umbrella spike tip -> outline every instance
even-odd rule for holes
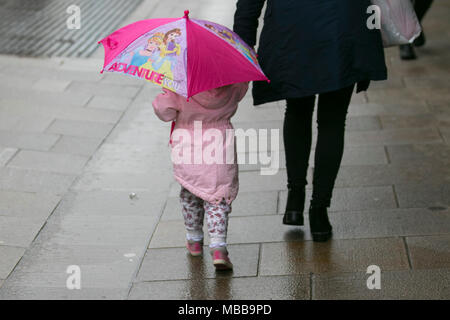
[[[184,18],[189,18],[189,10],[185,10],[184,13]]]

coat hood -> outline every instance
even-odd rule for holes
[[[228,86],[221,87],[201,92],[191,97],[191,99],[199,104],[203,107],[207,109],[217,109],[222,107],[226,105],[229,101],[231,97],[228,90]]]

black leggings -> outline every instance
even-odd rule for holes
[[[318,136],[316,147],[314,165],[312,205],[324,207],[329,207],[336,177],[339,169],[343,153],[346,116],[354,87],[354,85],[336,91],[325,93],[319,95],[317,116]],[[312,133],[312,119],[315,102],[315,96],[309,96],[300,98],[288,99],[284,119],[284,140],[288,181],[288,188],[296,187],[303,188],[307,183],[306,179],[311,147]]]
[[[430,7],[433,1],[434,0],[414,0],[414,7],[419,21],[422,21],[423,18],[426,13]]]

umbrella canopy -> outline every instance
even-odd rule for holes
[[[146,80],[168,89],[188,98],[200,92],[226,85],[239,82],[264,80],[269,81],[259,66],[254,50],[247,45],[239,36],[224,26],[212,22],[188,18],[189,11],[185,11],[184,17],[180,18],[154,19],[142,20],[126,26],[116,31],[99,42],[103,44],[105,51],[104,65],[102,71],[122,73]]]

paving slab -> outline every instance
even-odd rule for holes
[[[399,164],[360,166],[344,166],[340,168],[335,185],[339,187],[368,186],[378,186],[400,184],[414,184],[416,183],[431,184],[445,183],[449,181],[450,175],[450,168],[443,166],[433,166],[425,162],[410,162],[412,163]]]
[[[54,117],[45,115],[41,116],[36,115],[32,117],[24,116],[18,117],[17,121],[14,125],[10,130],[20,132],[39,132],[43,133],[53,121]]]
[[[22,217],[0,216],[0,244],[3,245],[27,248],[32,242],[38,233],[41,229],[45,222],[46,218],[42,217]]]
[[[40,171],[35,170],[4,167],[5,168],[0,168],[0,189],[16,191],[31,192],[40,192],[44,190],[49,193],[59,194],[60,195],[66,192],[70,186],[74,181],[76,177],[75,175]]]
[[[109,143],[104,143],[97,151],[89,163],[86,167],[86,172],[113,172],[148,173],[153,171],[157,168],[160,170],[167,171],[171,170],[171,166],[170,149],[165,152],[155,152],[155,148],[143,145],[135,144]]]
[[[147,281],[168,280],[204,279],[220,277],[248,277],[257,275],[259,254],[259,245],[231,245],[227,248],[234,266],[233,272],[216,272],[212,263],[212,259],[207,246],[203,248],[203,257],[192,257],[185,248],[149,249],[146,254],[136,279],[137,282]],[[173,263],[176,259],[178,263]]]
[[[25,150],[20,150],[8,164],[8,167],[13,168],[28,169],[69,174],[80,174],[88,159],[88,157],[77,155],[64,154],[48,152]]]
[[[416,143],[438,143],[442,142],[442,138],[436,128],[432,127],[426,127],[422,128],[417,128],[389,129],[374,131],[346,132],[346,143],[349,145],[359,146],[360,145],[398,145]]]
[[[402,239],[396,238],[380,238],[376,239],[340,240],[335,240],[325,243],[315,243],[311,241],[297,242],[268,243],[262,244],[260,266],[259,270],[261,275],[279,275],[319,273],[360,271],[365,271],[369,265],[377,265],[383,270],[401,270],[409,268],[407,256]]]
[[[286,300],[310,300],[309,275],[297,275],[295,276],[255,277],[241,278],[225,278],[221,277],[214,279],[200,279],[180,281],[168,281],[142,282],[134,284],[128,299],[135,300],[143,299],[148,300],[162,299],[167,300],[197,300],[201,299],[236,300],[245,300],[249,299],[262,300],[271,300],[275,299]]]
[[[397,206],[394,193],[391,186],[379,186],[381,187],[337,188],[334,189],[331,204],[329,211],[353,211],[373,209],[381,209],[379,210],[396,208]],[[287,199],[287,191],[281,191],[278,206],[278,213],[284,213]],[[311,198],[312,190],[306,190],[305,210],[309,209],[309,205]]]
[[[126,98],[110,97],[98,96],[94,96],[94,97],[87,105],[88,108],[93,108],[108,109],[122,111],[126,110],[130,103],[131,103],[131,99]]]
[[[130,215],[112,216],[105,220],[105,215],[64,215],[60,214],[53,216],[51,220],[47,221],[45,228],[40,233],[40,238],[36,240],[51,243],[63,245],[84,245],[95,244],[99,246],[124,245],[133,245],[145,247],[150,239],[151,232],[154,228],[159,217],[155,212],[149,212],[146,216],[138,215]]]
[[[0,300],[118,300],[125,299],[129,290],[128,288],[83,288],[79,290],[70,290],[66,288],[42,287],[29,287],[16,285],[14,286],[9,286],[4,283],[0,292]]]
[[[54,134],[40,133],[30,133],[18,132],[6,131],[0,130],[0,145],[5,147],[35,150],[41,150],[45,151],[50,149],[56,142],[59,138],[59,135]]]
[[[402,104],[401,99],[399,103],[385,103],[387,102],[379,103],[355,104],[351,104],[349,107],[349,114],[356,116],[370,115],[374,116],[381,115],[410,115],[425,114],[430,112],[430,109],[426,103],[426,102],[417,101],[413,104]]]
[[[66,281],[70,274],[66,272],[69,266],[78,266],[80,271],[81,289],[94,288],[114,289],[115,288],[128,288],[134,276],[135,271],[139,264],[143,254],[139,248],[131,246],[121,245],[114,246],[78,245],[69,245],[45,244],[37,243],[33,248],[33,252],[23,257],[15,269],[14,273],[8,279],[5,287],[14,287],[18,286],[29,287],[49,287],[63,289],[67,290]]]
[[[90,156],[93,155],[102,142],[104,138],[94,138],[76,137],[72,136],[62,135],[60,138],[50,150],[50,151],[58,153],[71,154],[86,156]]]
[[[130,192],[97,190],[95,191],[71,191],[65,194],[57,208],[56,213],[64,216],[69,215],[75,217],[80,217],[92,215],[99,216],[103,216],[104,218],[116,216],[140,216],[144,217],[149,216],[160,216],[164,205],[163,193],[145,192],[140,192],[136,193],[135,197],[130,197]]]
[[[13,217],[47,218],[59,202],[61,197],[54,194],[41,192],[37,193],[27,192],[12,191],[0,190],[0,215],[3,216]]]
[[[0,147],[0,167],[2,167],[6,165],[11,158],[15,155],[18,150],[17,148],[4,147]]]
[[[409,164],[415,162],[421,162],[431,164],[429,163],[444,165],[450,165],[450,146],[443,143],[440,144],[415,144],[411,145],[391,146],[387,146],[386,150],[388,154],[390,162],[394,164]]]
[[[5,114],[15,116],[26,116],[30,117],[39,116],[43,114],[56,118],[71,120],[86,121],[94,121],[108,123],[115,123],[120,119],[122,112],[114,110],[99,109],[91,108],[86,108],[82,106],[71,106],[64,102],[56,104],[54,101],[59,101],[57,97],[53,97],[53,102],[47,102],[33,101],[32,103],[19,99],[0,99],[0,114],[4,115]],[[87,102],[90,98],[85,100]]]
[[[94,95],[110,97],[115,96],[120,93],[119,97],[131,98],[135,97],[140,89],[139,87],[127,85],[120,84],[100,83],[87,83],[76,81],[72,81],[66,90],[66,92],[71,93],[90,95]]]
[[[450,269],[450,235],[446,235],[436,236],[412,237],[407,237],[406,241],[413,269],[426,269],[443,268]]]
[[[84,107],[92,97],[92,94],[80,92],[68,92],[67,90],[63,92],[44,92],[41,90],[29,90],[29,88],[16,88],[13,90],[10,88],[1,87],[0,89],[2,106],[10,106],[15,104],[29,106],[27,107],[38,106],[55,106],[80,107]]]
[[[409,128],[413,128],[430,127],[434,126],[438,124],[438,122],[434,115],[430,113],[431,114],[414,115],[398,116],[400,115],[390,116],[388,115],[380,116],[380,121],[383,129],[390,129]]]
[[[413,207],[426,207],[431,209],[440,210],[444,209],[450,206],[450,183],[412,183],[410,184],[399,184],[395,186],[395,190],[400,207],[410,208]]]
[[[437,299],[448,300],[450,296],[450,290],[448,286],[450,279],[450,269],[420,270],[388,271],[382,269],[381,278],[381,290],[369,290],[367,287],[367,279],[369,275],[364,273],[323,274],[313,276],[313,299],[364,300],[381,300],[385,299],[390,300],[435,300]]]
[[[103,138],[108,135],[108,134],[114,126],[112,124],[90,121],[65,120],[61,119],[56,119],[48,128],[46,131],[49,133],[81,137],[96,138]]]
[[[0,262],[1,260],[0,269],[0,279],[6,279],[25,252],[25,249],[23,248],[8,246],[0,245]]]
[[[70,80],[55,79],[47,78],[41,78],[33,84],[32,89],[37,91],[50,92],[62,92],[68,87],[71,82]]]

